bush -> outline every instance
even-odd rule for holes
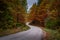
[[[47,22],[45,23],[46,25],[45,26],[50,29],[57,29],[58,27],[57,23],[58,25],[57,20],[53,20],[49,19],[45,21]]]

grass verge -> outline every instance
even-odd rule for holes
[[[29,28],[29,27],[25,25],[26,26],[16,27],[18,28],[6,29],[7,30],[0,29],[0,37],[12,34],[19,32],[28,30]]]
[[[43,29],[50,34],[48,36],[46,39],[47,40],[60,40],[60,34],[57,30],[53,30],[45,28]]]

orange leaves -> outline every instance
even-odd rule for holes
[[[41,5],[35,5],[35,3],[32,7],[29,15],[31,16],[28,16],[32,19],[30,20],[36,20],[42,23],[41,24],[44,23],[41,21],[45,21],[46,18],[51,18],[52,20],[56,20],[58,17],[58,13],[60,13],[59,9],[60,11],[60,5],[59,7],[60,3],[58,1],[60,0],[44,0],[39,4]],[[44,25],[45,24],[43,24],[43,25]]]
[[[32,9],[31,7],[29,17],[30,21],[31,21],[35,18],[36,10],[37,6],[36,8],[36,4],[33,4]]]

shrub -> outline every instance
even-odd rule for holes
[[[57,20],[53,20],[49,19],[46,21],[46,25],[45,26],[50,29],[57,29],[58,28],[57,23],[58,25]]]

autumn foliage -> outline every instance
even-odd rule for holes
[[[5,29],[17,27],[16,24],[19,23],[25,23],[25,19],[26,9],[26,0],[21,0],[23,1],[19,0],[0,0],[0,28]],[[24,5],[22,4],[25,3]]]
[[[43,0],[41,1],[37,4],[33,4],[33,5],[30,11],[29,18],[31,22],[31,24],[34,24],[35,22],[35,25],[38,25],[43,27],[47,25],[49,27],[50,26],[54,28],[54,26],[57,26],[60,21],[59,22],[60,18],[59,20],[60,16],[59,18],[60,14],[60,10],[59,12],[60,8],[60,5],[59,7],[60,3],[59,4],[60,0]],[[50,21],[50,22],[49,23],[49,21]]]

